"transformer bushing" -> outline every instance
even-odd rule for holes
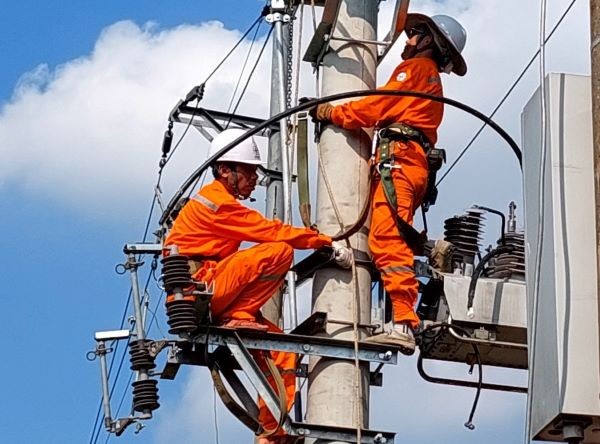
[[[158,402],[159,397],[158,394],[157,380],[153,379],[146,379],[133,382],[132,384],[133,390],[133,410],[139,412],[152,411],[157,409],[160,405]]]
[[[473,264],[475,257],[479,252],[482,228],[485,218],[480,210],[470,209],[465,214],[452,217],[444,221],[444,236],[445,240],[452,243],[455,247],[455,251],[453,257],[453,262],[458,263]]]
[[[191,275],[187,256],[179,255],[172,255],[162,259],[163,268],[162,273],[162,281],[167,294],[175,296],[166,302],[167,322],[170,328],[168,333],[177,334],[191,332],[197,328],[198,321],[196,311],[195,297],[184,297],[183,292],[187,290],[194,285]]]
[[[513,252],[500,254],[491,262],[488,268],[487,276],[491,278],[512,279],[525,280],[525,258],[524,233],[514,232],[509,232],[505,234],[505,246],[513,246]],[[497,245],[501,245],[500,240]]]

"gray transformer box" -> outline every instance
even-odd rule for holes
[[[590,77],[551,73],[546,79],[547,128],[543,191],[539,189],[542,158],[540,89],[536,91],[523,110],[522,129],[524,189],[529,359],[529,382],[528,419],[530,440],[563,441],[573,434],[584,433],[584,443],[600,443],[600,370],[595,209]],[[536,277],[536,260],[539,255],[541,259],[540,274]],[[533,298],[537,287],[539,292],[536,304]],[[542,250],[538,252],[539,238]]]

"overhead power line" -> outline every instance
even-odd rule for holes
[[[493,118],[496,113],[505,102],[529,69],[540,53],[540,49],[538,48],[517,78],[497,105],[489,116],[489,118]],[[483,123],[474,135],[456,158],[441,177],[435,185],[439,185],[452,170],[486,127],[488,123]],[[547,43],[552,36],[562,23],[564,19],[576,2],[578,0],[572,0],[551,31],[545,39],[543,44]]]

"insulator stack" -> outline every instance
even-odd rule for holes
[[[192,285],[192,280],[187,256],[179,255],[173,255],[162,258],[162,279],[164,287],[167,293],[172,293],[177,289],[184,289]]]
[[[465,214],[446,219],[444,223],[444,234],[445,240],[452,243],[455,247],[455,251],[453,257],[453,262],[461,262],[473,264],[475,256],[479,253],[479,243],[481,239],[482,222],[486,219],[480,210],[467,210]]]
[[[158,393],[157,380],[151,379],[134,381],[132,384],[133,390],[133,409],[138,412],[151,411],[155,410],[161,405],[157,402],[159,398]]]
[[[167,300],[166,307],[170,334],[178,334],[194,331],[197,327],[198,323],[196,311],[195,297],[188,295],[179,299],[175,297]],[[188,290],[194,285],[192,280],[187,256],[179,255],[172,255],[162,259],[163,269],[162,279],[166,292],[171,295],[178,292],[183,296],[183,291]]]
[[[198,322],[196,312],[195,301],[191,299],[184,299],[182,300],[174,300],[166,302],[168,320],[166,321],[170,327],[169,332],[171,334],[176,334],[193,331],[198,327]]]
[[[525,259],[524,234],[516,232],[509,232],[505,234],[505,244],[514,248],[513,252],[498,255],[493,262],[491,262],[488,268],[487,276],[491,278],[510,279],[514,279],[525,280]],[[498,245],[502,244],[498,240]]]
[[[138,371],[143,370],[147,371],[155,368],[156,366],[154,359],[150,354],[148,347],[148,344],[152,341],[148,340],[137,340],[131,342],[129,346],[130,360],[131,366],[131,370]]]

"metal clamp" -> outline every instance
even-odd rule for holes
[[[267,15],[265,19],[268,23],[272,23],[279,22],[287,23],[291,21],[291,18],[289,14],[284,14],[277,12],[276,13],[272,13]]]

